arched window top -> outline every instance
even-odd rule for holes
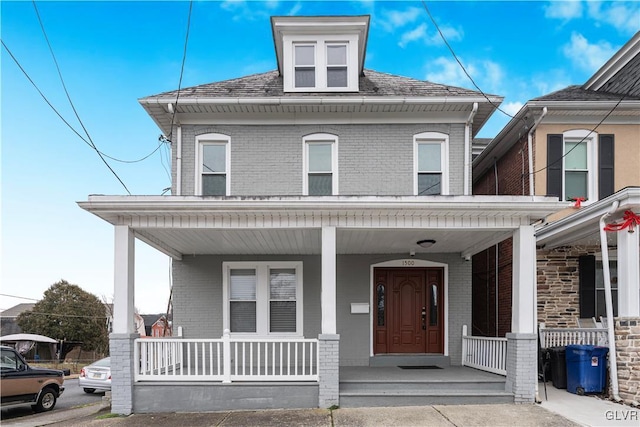
[[[314,133],[303,136],[303,140],[304,142],[327,141],[334,142],[338,140],[338,136],[333,134],[327,133]]]
[[[198,142],[202,142],[211,141],[228,142],[230,141],[230,137],[231,136],[220,133],[203,133],[205,134],[196,135],[196,141]]]

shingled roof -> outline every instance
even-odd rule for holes
[[[351,95],[364,96],[441,97],[459,97],[480,96],[480,92],[458,87],[433,83],[426,81],[379,72],[373,70],[365,69],[363,73],[359,78],[359,92],[322,92],[323,97],[342,97]],[[180,89],[180,99],[201,98],[244,98],[285,97],[289,96],[296,98],[317,96],[317,93],[285,93],[283,87],[283,79],[275,69],[274,71],[228,80]],[[175,98],[178,92],[177,90],[146,97],[141,99],[160,98]],[[493,97],[498,95],[487,95]]]
[[[582,86],[573,85],[537,98],[532,99],[532,101],[619,101],[623,95],[611,93],[600,90],[596,91],[583,89]],[[640,99],[640,96],[632,96],[626,95],[624,99],[627,100],[636,100]]]

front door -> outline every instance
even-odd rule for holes
[[[374,273],[374,350],[374,354],[389,353],[444,353],[443,268],[375,268]]]

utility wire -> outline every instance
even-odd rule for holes
[[[461,68],[464,73],[468,78],[474,86],[483,96],[487,101],[499,111],[505,115],[513,119],[515,117],[500,108],[497,104],[493,103],[483,90],[479,87],[461,62],[453,49],[445,37],[437,23],[435,19],[432,15],[427,5],[425,0],[422,0],[421,2],[425,10],[435,27],[443,41],[458,64]],[[522,119],[524,123],[524,119],[520,118]]]
[[[27,297],[23,297],[19,296],[6,294],[2,293],[0,293],[0,296],[10,297],[15,298],[27,300],[36,301],[36,302],[40,300],[32,298]]]
[[[72,101],[69,93],[67,89],[59,66],[51,45],[46,33],[43,23],[39,14],[35,0],[31,0],[45,39],[50,51],[66,96],[77,119],[89,140],[91,146],[96,152],[102,161],[125,189],[130,196],[131,193],[123,181],[105,159],[94,143],[89,133],[81,119]]]
[[[190,26],[193,4],[193,0],[190,1],[187,23],[186,35],[185,40],[183,52],[183,56],[180,74],[178,88],[176,96],[175,107],[173,111],[170,127],[170,133],[168,138],[171,142],[173,132],[173,128],[176,114],[178,106],[178,102],[180,95],[181,87],[186,59],[187,49],[189,37],[190,30]]]
[[[593,134],[603,123],[618,107],[628,95],[626,92],[598,123],[595,127],[588,132],[583,138],[568,151],[563,155],[557,159],[553,162],[549,163],[545,166],[540,169],[535,171],[530,174],[532,175],[541,172],[547,169],[551,166],[557,163],[566,157],[570,153],[574,150],[583,142]],[[633,88],[640,82],[640,77],[638,77],[633,84],[629,90],[629,94]]]

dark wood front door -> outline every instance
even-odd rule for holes
[[[374,353],[444,353],[443,268],[376,268],[374,272]]]

